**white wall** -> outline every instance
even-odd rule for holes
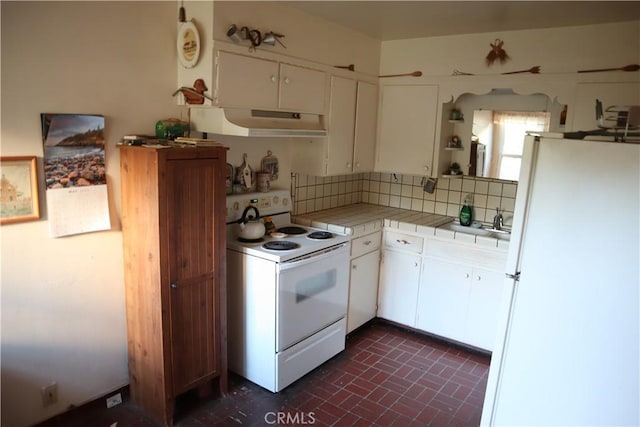
[[[229,41],[225,33],[232,24],[257,29],[262,32],[271,31],[285,35],[282,41],[288,48],[261,46],[260,49],[328,65],[354,65],[357,72],[378,76],[380,54],[379,50],[380,42],[374,39],[288,6],[285,2],[245,1],[215,1],[213,39],[218,40]]]
[[[574,73],[579,70],[621,67],[625,65],[638,63],[640,52],[640,21],[634,21],[597,25],[527,30],[400,40],[383,42],[381,54],[381,74],[391,74],[409,72],[417,69],[429,76],[450,76],[455,69],[474,74],[497,74],[504,72],[528,69],[533,66],[541,66],[541,76],[551,73]],[[504,43],[503,47],[511,58],[503,65],[497,61],[490,67],[486,66],[485,59],[495,39],[501,39]]]
[[[103,114],[106,120],[106,157],[112,230],[56,239],[49,238],[45,194],[40,190],[43,213],[42,220],[1,226],[2,341],[2,425],[20,427],[40,421],[127,384],[128,380],[124,292],[120,225],[119,154],[115,145],[122,135],[130,133],[152,133],[157,120],[181,115],[171,95],[176,88],[176,66],[175,41],[177,14],[175,2],[11,2],[1,1],[2,93],[1,156],[37,155],[41,168],[43,153],[39,114],[44,112]],[[46,408],[42,407],[39,387],[57,380],[59,391],[59,403]]]

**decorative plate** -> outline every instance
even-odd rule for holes
[[[195,66],[198,61],[201,47],[199,35],[198,31],[193,21],[182,23],[178,31],[177,44],[177,52],[180,63],[186,68],[191,68]]]

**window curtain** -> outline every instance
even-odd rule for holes
[[[550,120],[550,113],[544,112],[499,111],[493,112],[493,129],[494,137],[491,151],[490,168],[490,176],[500,177],[504,179],[514,179],[511,177],[507,178],[503,178],[506,172],[501,170],[503,167],[505,157],[518,158],[522,156],[522,150],[525,136],[527,131],[535,131],[537,132],[548,131]]]

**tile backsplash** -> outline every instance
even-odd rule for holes
[[[486,223],[491,223],[498,207],[503,213],[505,224],[510,225],[513,217],[517,187],[517,182],[472,177],[438,178],[435,192],[429,193],[423,190],[426,178],[417,176],[372,172],[328,177],[318,177],[301,174],[292,174],[291,184],[294,203],[294,214],[302,214],[357,203],[365,203],[457,217],[467,195],[471,195],[473,200],[474,220]]]

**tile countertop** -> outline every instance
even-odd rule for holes
[[[432,234],[442,238],[462,241],[468,243],[474,243],[481,246],[505,249],[508,248],[508,242],[489,237],[478,236],[437,228],[451,222],[455,219],[448,216],[370,204],[359,203],[341,207],[322,210],[306,214],[296,215],[292,218],[295,223],[357,237],[380,230],[384,227],[395,228],[401,231],[417,232],[423,234]]]

